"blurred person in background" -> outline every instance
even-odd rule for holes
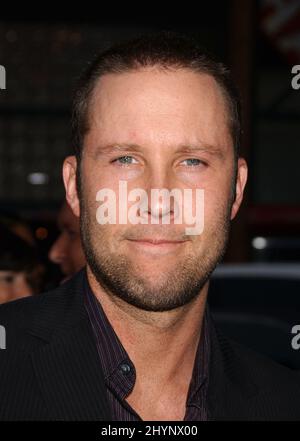
[[[17,299],[34,295],[42,291],[44,288],[43,282],[45,273],[45,269],[38,259],[37,250],[31,245],[4,225],[0,224],[0,304],[12,301]]]
[[[79,220],[72,212],[67,202],[64,202],[59,212],[57,222],[60,233],[58,237],[51,247],[48,255],[50,260],[54,263],[60,265],[60,268],[65,277],[65,279],[70,277],[80,270],[85,264],[85,258],[81,243]]]
[[[14,213],[12,218],[11,214],[5,215],[7,214],[2,214],[0,220],[1,225],[3,225],[7,228],[13,233],[19,237],[31,246],[35,247],[36,245],[35,239],[32,231],[29,225],[29,224],[22,220]]]

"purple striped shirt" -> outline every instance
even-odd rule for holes
[[[103,370],[108,400],[111,411],[112,420],[117,421],[141,421],[142,419],[127,402],[126,398],[130,393],[134,386],[136,378],[136,370],[126,351],[110,323],[100,303],[90,288],[86,275],[85,276],[85,297],[85,306],[95,335],[96,343],[101,365]],[[209,328],[209,315],[206,309],[204,316],[201,335],[198,346],[195,359],[192,376],[188,392],[184,421],[207,421],[206,397],[208,382],[210,351]]]

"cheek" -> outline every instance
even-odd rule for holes
[[[97,191],[102,188],[109,188],[114,189],[118,188],[119,179],[122,179],[114,170],[111,166],[103,166],[87,159],[86,161],[82,166],[82,179],[83,187],[88,191],[94,193],[96,196]]]
[[[24,275],[23,274],[17,277],[16,277],[14,285],[14,292],[15,296],[20,297],[24,297],[32,295],[32,290],[30,286],[28,284],[26,280]]]
[[[105,189],[112,190],[114,194],[118,197],[119,185],[119,180],[116,179],[116,176],[108,176],[104,173],[101,177],[99,172],[98,175],[92,174],[88,176],[83,181],[83,192],[82,197],[84,200],[84,204],[90,215],[93,215],[96,220],[96,212],[101,202],[96,199],[98,192]]]
[[[75,255],[78,253],[81,247],[81,240],[80,238],[76,238],[71,241],[70,240],[69,246],[69,250],[68,250],[70,254]]]
[[[216,231],[221,224],[225,221],[225,219],[228,214],[228,210],[230,199],[230,192],[224,185],[223,188],[218,186],[218,191],[214,190],[205,190],[204,209],[204,218],[205,222],[204,227],[204,231],[207,229],[211,231]]]
[[[12,296],[13,292],[13,287],[12,283],[0,282],[0,302],[2,302],[6,301],[6,298]]]
[[[123,229],[127,225],[109,224],[102,224],[102,225],[97,222],[96,215],[90,224],[90,231],[91,241],[95,244],[97,244],[97,247],[102,250],[106,249],[119,240],[120,236],[122,236]]]

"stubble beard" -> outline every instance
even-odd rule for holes
[[[187,304],[191,302],[199,296],[203,287],[218,264],[222,260],[225,253],[229,235],[231,204],[218,213],[219,218],[214,224],[214,231],[206,232],[209,236],[205,246],[201,243],[197,254],[190,254],[182,256],[174,267],[163,274],[155,274],[155,281],[143,276],[142,272],[138,270],[138,265],[127,254],[111,251],[110,237],[107,233],[110,227],[97,224],[96,217],[93,221],[93,214],[84,201],[88,200],[82,195],[80,199],[80,225],[83,248],[85,253],[87,262],[96,280],[106,293],[142,310],[156,312],[169,311]]]

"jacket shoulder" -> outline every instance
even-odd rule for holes
[[[266,356],[260,354],[245,346],[230,339],[227,339],[226,350],[226,357],[232,359],[230,372],[230,365],[227,373],[232,379],[235,374],[235,382],[237,377],[239,378],[239,387],[249,395],[249,415],[252,412],[254,419],[269,419],[300,420],[300,375],[298,371],[289,368],[274,361]],[[233,363],[235,367],[233,375]]]
[[[227,345],[230,349],[231,353],[238,362],[240,366],[256,384],[267,386],[270,385],[275,381],[286,379],[287,383],[290,378],[298,379],[298,371],[294,370],[275,361],[270,358],[251,349],[229,338],[227,340]]]
[[[22,338],[23,332],[35,325],[46,323],[51,327],[55,327],[56,322],[58,325],[62,317],[70,309],[70,305],[74,304],[74,300],[81,286],[80,283],[82,279],[82,270],[73,277],[56,288],[36,295],[20,299],[0,305],[0,324],[7,332],[7,337],[12,337],[18,335],[18,341]]]

